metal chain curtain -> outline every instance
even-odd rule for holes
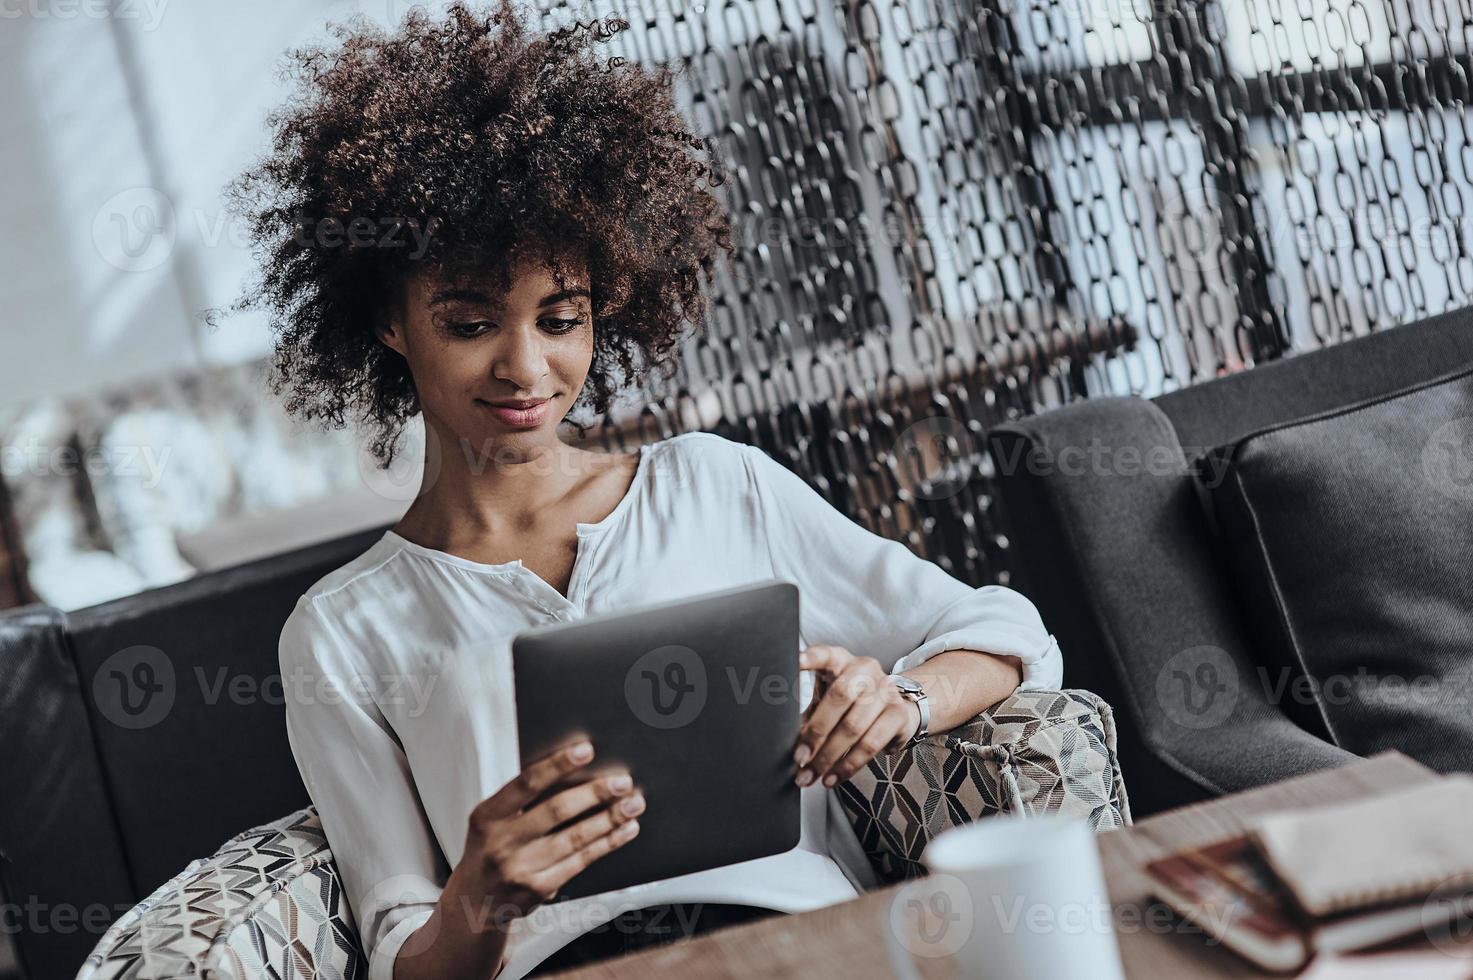
[[[1009,581],[1007,544],[981,436],[999,421],[1093,394],[1153,394],[1466,304],[1473,268],[1463,227],[1473,148],[1467,134],[1473,0],[745,0],[542,3],[547,27],[613,14],[629,22],[610,54],[683,67],[681,95],[692,122],[720,148],[740,248],[721,278],[707,328],[691,339],[672,382],[645,381],[634,402],[641,441],[699,427],[762,446],[867,528],[907,544],[971,585]],[[627,433],[606,420],[600,440],[623,443]]]

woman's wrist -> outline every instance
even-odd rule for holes
[[[1011,695],[1021,683],[1022,669],[1018,658],[962,649],[942,652],[903,674],[921,684],[927,692],[930,712],[929,728],[932,733],[945,731],[965,723]]]
[[[395,962],[394,980],[422,980],[452,978],[483,980],[500,972],[505,963],[511,921],[515,916],[509,912],[511,908],[477,883],[469,883],[459,866],[450,876],[430,917],[401,947]]]

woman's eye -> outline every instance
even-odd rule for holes
[[[491,325],[488,321],[472,321],[470,322],[450,322],[446,324],[446,330],[456,337],[469,337],[476,336]]]
[[[496,325],[491,321],[465,321],[463,322],[445,322],[445,329],[453,336],[460,338],[469,338],[477,336]],[[540,328],[554,334],[568,333],[582,324],[582,318],[544,318],[539,321]]]

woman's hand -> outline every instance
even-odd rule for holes
[[[856,656],[840,646],[811,645],[800,653],[800,670],[813,670],[817,673],[814,699],[805,712],[794,757],[799,770],[796,782],[804,787],[819,779],[829,788],[851,777],[881,752],[897,750],[916,732],[920,721],[919,709],[903,697],[885,669],[873,658]]]
[[[606,774],[567,786],[593,758],[593,747],[585,741],[560,748],[528,764],[518,776],[475,807],[469,818],[464,854],[451,873],[431,915],[401,946],[392,968],[395,980],[436,980],[496,976],[506,965],[510,922],[554,896],[567,881],[596,860],[633,839],[638,833],[637,817],[645,803],[625,772]]]
[[[636,816],[644,810],[644,801],[627,773],[609,774],[585,780],[567,788],[556,788],[593,760],[593,747],[585,741],[553,751],[528,765],[517,777],[475,807],[470,816],[465,852],[454,873],[465,877],[464,889],[488,901],[495,912],[523,916],[558,893],[563,885],[592,863],[633,839],[640,829]]]

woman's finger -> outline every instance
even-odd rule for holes
[[[554,750],[531,762],[513,779],[491,796],[478,803],[472,816],[485,819],[502,819],[512,816],[533,803],[541,794],[555,783],[585,766],[592,760],[594,753],[592,744],[585,739]]]
[[[852,661],[857,658],[845,648],[829,645],[817,644],[806,647],[800,654],[799,669],[818,671],[832,676],[837,674]]]
[[[801,726],[794,755],[795,762],[801,769],[810,765],[820,748],[856,701],[873,698],[883,678],[877,663],[856,658],[828,686],[822,697]]]
[[[831,770],[835,785],[851,778],[878,755],[889,750],[900,738],[907,738],[914,732],[917,719],[905,701],[887,707],[855,745]]]
[[[591,809],[627,795],[633,791],[632,779],[626,771],[588,780],[550,795],[530,807],[514,821],[516,839],[531,840],[546,835],[554,829],[573,820]]]
[[[814,757],[806,768],[810,775],[805,780],[800,770],[800,785],[826,780],[834,766],[848,753],[852,751],[890,704],[876,693],[856,698],[815,751]],[[836,779],[826,785],[835,785]]]
[[[611,830],[546,868],[536,875],[539,884],[546,889],[548,894],[554,894],[575,876],[595,861],[636,838],[640,828],[638,820],[631,819],[619,824]]]
[[[576,853],[644,812],[645,802],[642,794],[637,791],[630,795],[593,812],[570,826],[527,845],[527,859],[532,867],[549,867]]]

